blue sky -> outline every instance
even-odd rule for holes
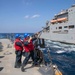
[[[53,18],[55,14],[59,13],[62,9],[68,9],[71,5],[75,3],[75,0],[0,0],[0,33],[16,33],[18,32],[23,33],[27,32],[32,33],[36,32],[42,29],[42,27],[44,27],[47,20],[49,20],[49,21]]]

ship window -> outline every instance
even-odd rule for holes
[[[62,29],[62,27],[59,27],[59,29]]]
[[[57,27],[56,28],[57,30]]]
[[[69,26],[64,26],[64,28],[67,28]]]
[[[74,28],[74,25],[70,25],[69,28],[70,29]]]
[[[72,10],[71,9],[71,11],[72,11]]]

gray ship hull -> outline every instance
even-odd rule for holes
[[[73,5],[73,6],[66,10],[61,12],[55,16],[53,17],[55,18],[50,21],[46,23],[46,25],[40,33],[39,31],[40,34],[40,36],[39,34],[40,38],[49,39],[55,41],[63,42],[66,43],[70,43],[75,44],[75,5]]]

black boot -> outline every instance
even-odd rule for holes
[[[16,66],[15,64],[14,68],[20,68],[20,66]]]
[[[21,67],[21,63],[16,63],[14,67],[15,68],[20,68]]]
[[[25,71],[25,70],[23,66],[21,68],[22,73],[23,72]]]
[[[34,62],[31,66],[31,67],[35,67],[35,66]]]

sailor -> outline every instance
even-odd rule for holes
[[[28,36],[30,35],[26,33],[25,35],[24,33],[24,49],[26,56],[23,62],[21,69],[21,70],[23,73],[25,69],[24,68],[27,64],[27,63],[30,58],[31,57],[34,62],[34,46],[30,36]]]
[[[16,33],[15,38],[14,44],[16,57],[15,64],[15,68],[20,68],[21,64],[22,53],[23,49],[23,45],[20,39],[20,35],[18,33],[17,35]]]
[[[34,60],[35,58],[33,65],[34,66],[38,65],[39,67],[42,62],[43,60],[43,55],[39,47],[40,43],[39,45],[39,38],[37,33],[33,36],[32,40],[34,45]]]
[[[34,34],[36,35],[33,35],[32,39],[35,49],[39,48],[38,47],[38,34]]]

